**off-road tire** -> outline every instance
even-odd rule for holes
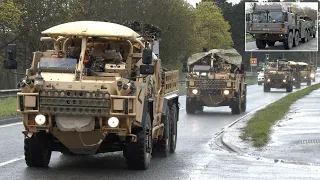
[[[267,45],[273,47],[275,45],[275,41],[267,41],[267,43],[266,41]]]
[[[315,78],[311,81],[315,82]]]
[[[235,103],[231,106],[231,110],[232,114],[240,114],[241,112],[241,98],[237,98]]]
[[[309,32],[305,31],[305,35],[303,39],[302,37],[302,42],[305,43],[308,41],[308,40],[307,36],[308,38],[308,33]]]
[[[313,32],[313,38],[317,37],[316,36],[315,32],[314,34]]]
[[[246,111],[246,107],[247,97],[247,86],[245,86],[244,95],[244,99],[241,103],[241,111],[244,112]]]
[[[197,108],[197,111],[202,112],[203,112],[204,108],[204,107],[199,105]]]
[[[40,133],[36,133],[30,138],[26,137],[24,140],[24,149],[25,161],[28,167],[47,167],[50,161],[51,157],[52,149],[51,150],[52,144],[52,140],[49,135],[46,134],[42,132],[38,132]]]
[[[196,110],[196,109],[192,104],[192,103],[187,101],[186,104],[186,110],[187,114],[194,114]]]
[[[310,41],[310,35],[308,29],[307,31],[307,37],[306,35],[307,39],[307,42]]]
[[[260,40],[256,39],[256,45],[258,49],[265,49],[266,45],[266,42],[264,40]]]
[[[264,89],[263,87],[264,92],[270,92],[271,88],[266,85],[264,85]]]
[[[293,90],[293,85],[290,85],[286,87],[286,92],[292,92]]]
[[[291,49],[293,45],[293,33],[291,32],[290,31],[288,37],[284,40],[283,44],[285,49]]]
[[[145,125],[142,130],[140,130],[134,134],[138,135],[137,136],[137,142],[132,142],[127,144],[126,148],[127,148],[126,152],[126,156],[127,168],[130,169],[141,170],[145,170],[149,168],[149,165],[151,160],[152,146],[153,142],[152,141],[152,126],[150,116],[148,113],[146,116],[145,122],[146,120]],[[147,144],[149,144],[149,147],[147,147]]]
[[[293,44],[294,47],[297,47],[299,44],[300,39],[299,36],[299,31],[296,31],[295,34]]]
[[[156,153],[158,155],[165,157],[169,156],[170,152],[170,148],[171,130],[171,126],[170,128],[171,123],[170,122],[172,118],[173,120],[172,114],[170,110],[169,104],[167,107],[166,105],[166,115],[164,120],[163,118],[161,123],[165,124],[164,125],[163,136],[161,140],[155,144],[154,148],[154,152],[152,153]]]
[[[311,84],[311,79],[307,81],[307,86],[310,86]]]
[[[298,81],[295,85],[296,90],[297,89],[300,89],[301,87],[301,83],[299,82]]]
[[[170,113],[172,114],[169,116],[173,118],[170,121],[171,125],[170,123],[170,152],[173,153],[174,153],[176,149],[177,137],[177,129],[178,115],[178,111],[177,106],[178,105],[174,104],[171,106]]]

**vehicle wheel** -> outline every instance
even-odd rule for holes
[[[264,92],[270,92],[270,90],[271,88],[266,85],[264,85]]]
[[[307,29],[307,34],[306,39],[307,37],[307,43],[310,39],[309,31]]]
[[[295,47],[299,45],[300,37],[299,38],[299,33],[297,30],[295,33],[294,41],[293,44],[294,42],[293,46]]]
[[[231,106],[231,110],[232,114],[240,114],[241,110],[241,98],[237,98],[236,102],[234,102],[236,103]]]
[[[186,110],[187,114],[194,114],[196,110],[194,106],[189,102],[186,102]]]
[[[197,110],[200,112],[203,112],[204,107],[202,106],[198,106]]]
[[[295,85],[296,88],[299,89],[301,88],[301,83],[299,82],[298,81]]]
[[[147,114],[145,119],[146,123],[142,130],[139,130],[139,132],[136,132],[137,138],[137,142],[132,142],[127,144],[126,157],[127,164],[127,168],[130,169],[145,170],[149,168],[150,160],[151,162],[152,144],[153,144],[152,139],[152,127],[151,123],[150,116],[151,115]]]
[[[292,92],[293,88],[292,85],[288,85],[286,88],[286,92]]]
[[[314,82],[315,82],[315,79],[311,80]]]
[[[304,36],[304,38],[302,38],[302,42],[305,43],[308,41],[308,37],[307,39],[308,35],[308,33],[309,32],[305,31]]]
[[[50,161],[51,157],[52,150],[51,148],[52,144],[52,140],[49,135],[45,134],[46,133],[38,132],[40,133],[36,133],[30,138],[26,137],[24,140],[24,149],[25,161],[28,167],[47,167]]]
[[[244,112],[246,111],[246,107],[247,97],[247,86],[245,86],[244,95],[244,99],[241,103],[241,111]]]
[[[267,41],[267,45],[270,46],[274,46],[275,45],[275,41]]]
[[[313,35],[313,38],[317,37],[316,36],[315,32]]]
[[[170,121],[171,125],[170,123],[170,152],[173,153],[174,153],[176,149],[177,137],[177,128],[178,116],[178,112],[176,104],[174,104],[171,108],[170,112],[171,114],[172,119]]]
[[[262,82],[258,82],[258,85],[262,85]]]
[[[292,32],[289,32],[289,34],[287,38],[285,39],[283,43],[284,43],[284,48],[287,49],[291,49],[293,45],[293,36]]]
[[[170,123],[171,119],[174,119],[170,116],[172,116],[172,114],[169,106],[166,106],[166,115],[164,120],[163,118],[161,123],[165,124],[164,125],[164,128],[163,135],[162,139],[158,142],[157,142],[155,147],[153,151],[161,156],[165,157],[169,156],[170,148],[170,142],[171,136],[170,138],[171,132],[170,134],[171,129],[170,125],[172,124]]]
[[[310,86],[311,84],[311,79],[307,81],[307,86]]]
[[[260,49],[264,49],[266,46],[266,42],[263,40],[256,40],[256,46]]]

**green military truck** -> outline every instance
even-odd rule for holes
[[[249,32],[256,41],[256,46],[260,49],[265,49],[266,45],[270,46],[274,46],[276,42],[283,42],[284,49],[290,49],[298,45],[301,39],[303,43],[308,42],[311,37],[315,37],[316,31],[315,27],[312,22],[311,18],[307,16],[302,16],[298,17],[297,15],[293,13],[290,7],[286,8],[281,4],[272,4],[258,5],[254,4],[252,17],[250,25]]]
[[[310,86],[311,84],[312,79],[313,79],[311,71],[311,69],[308,63],[302,62],[297,62],[298,65],[300,70],[300,74],[301,82],[303,83],[307,83],[307,86]]]

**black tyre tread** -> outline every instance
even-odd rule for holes
[[[247,94],[247,87],[245,87],[245,93],[244,91],[245,95],[244,93],[245,98],[244,96],[244,100],[245,101],[241,102],[241,112],[245,112],[246,110]]]
[[[191,104],[191,103],[186,102],[186,110],[187,114],[194,114],[196,110],[195,109]]]
[[[165,157],[169,156],[170,152],[170,140],[171,136],[170,131],[171,129],[170,124],[171,126],[170,122],[172,118],[171,115],[171,111],[169,106],[166,107],[166,111],[167,117],[166,115],[166,120],[163,120],[162,123],[164,124],[164,128],[163,137],[156,145],[157,146],[155,150],[158,152],[155,152],[161,156]],[[167,141],[168,143],[168,144],[166,143]]]
[[[149,166],[151,158],[151,153],[150,153],[148,158],[146,158],[146,148],[147,148],[145,144],[146,137],[145,134],[145,127],[142,131],[141,129],[137,134],[136,132],[137,138],[137,142],[135,143],[129,143],[127,144],[127,148],[128,148],[126,153],[127,167],[128,169],[139,170],[145,170],[149,168]],[[147,122],[145,123],[149,124],[150,129],[152,127],[151,122],[149,114],[147,114],[146,120]]]
[[[173,104],[170,109],[170,113],[171,115],[169,116],[173,118],[171,119],[170,120],[170,124],[171,122],[170,129],[170,134],[171,132],[170,139],[170,152],[173,153],[174,153],[176,149],[177,137],[177,124],[178,118],[177,114],[178,112],[177,105],[175,104]],[[174,131],[176,131],[175,140],[173,135],[174,133]]]
[[[47,135],[40,133],[36,133],[38,134],[34,134],[31,138],[25,138],[24,141],[24,149],[25,161],[28,167],[47,167],[50,161],[52,152],[50,148],[51,143],[50,140]],[[48,150],[48,154],[46,155],[44,154],[46,150]]]

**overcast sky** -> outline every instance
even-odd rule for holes
[[[308,3],[302,2],[304,3],[299,3],[299,6],[303,7],[308,6],[306,7],[311,7],[313,9],[317,9],[317,5],[316,7],[314,1],[313,3],[311,2],[306,2]],[[187,1],[194,6],[196,6],[194,5],[202,0],[185,0]],[[240,0],[227,0],[227,1],[232,3],[235,4],[236,4],[240,2]],[[259,0],[259,2],[261,2],[264,0]]]

